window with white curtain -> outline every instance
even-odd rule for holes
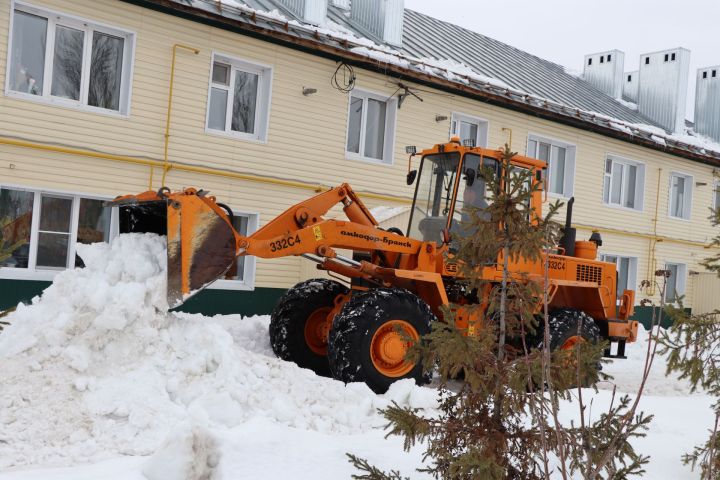
[[[528,137],[527,156],[539,159],[548,163],[548,170],[546,175],[548,192],[555,195],[568,198],[573,196],[576,149],[574,145],[533,135]]]
[[[393,99],[355,89],[350,94],[349,105],[346,150],[348,158],[368,160],[391,164],[393,160],[395,120],[396,116],[397,102]]]
[[[220,132],[243,139],[265,141],[267,137],[271,87],[272,69],[266,66],[262,66],[241,60],[214,54],[211,73],[207,119],[207,131]]]
[[[685,294],[687,270],[686,264],[681,263],[667,262],[665,265],[665,269],[669,271],[670,275],[667,279],[665,286],[665,294],[664,299],[666,303],[676,303],[679,297],[683,296]]]
[[[690,219],[691,215],[692,197],[692,193],[693,185],[692,176],[676,173],[670,173],[670,180],[669,203],[669,216],[682,219]]]
[[[637,210],[642,210],[644,202],[644,189],[645,165],[641,163],[615,156],[607,156],[605,164],[603,198],[605,204]]]
[[[7,278],[33,277],[37,273],[56,271],[83,265],[82,260],[75,253],[77,243],[85,244],[108,241],[117,230],[117,215],[114,209],[104,206],[105,199],[48,191],[41,191],[10,187],[0,187],[0,263],[0,276]]]
[[[474,146],[487,147],[488,125],[488,121],[475,117],[459,113],[453,113],[452,115],[450,132],[451,136],[458,136],[462,144],[465,145],[467,141],[471,141]]]
[[[130,75],[134,44],[134,35],[126,31],[97,24],[93,22],[17,3],[13,12],[8,78],[8,93],[15,96],[42,100],[61,105],[127,114],[130,102]]]
[[[615,263],[617,268],[617,297],[618,299],[622,298],[624,290],[632,290],[636,289],[637,283],[637,265],[638,261],[637,257],[626,256],[611,254],[601,254],[601,260],[606,262]]]

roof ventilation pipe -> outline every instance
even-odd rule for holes
[[[720,64],[719,66],[707,67],[698,69],[697,74],[697,78],[695,108],[695,122],[694,129],[697,133],[708,136],[716,141],[720,142]]]
[[[638,95],[638,83],[639,71],[634,71],[630,72],[624,72],[622,98],[627,101],[637,103]]]
[[[278,2],[294,15],[303,20],[303,22],[315,25],[324,25],[327,15],[328,0],[278,0]]]
[[[640,62],[638,92],[638,112],[657,123],[670,133],[684,133],[689,73],[690,51],[682,47],[668,50],[640,55]]]
[[[352,0],[351,9],[351,17],[352,21],[366,30],[374,37],[380,40],[384,43],[396,46],[401,46],[402,44],[404,13],[404,0]]]
[[[583,79],[604,93],[616,99],[621,98],[623,86],[622,80],[624,65],[624,52],[617,50],[612,50],[585,56],[583,72]]]

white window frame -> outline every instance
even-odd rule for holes
[[[713,182],[712,201],[713,209],[720,209],[720,180],[716,180]]]
[[[245,258],[243,280],[238,280],[218,279],[207,287],[208,289],[223,290],[251,291],[255,289],[256,265],[256,257],[248,254]],[[259,213],[241,212],[237,212],[233,210],[234,216],[243,216],[248,218],[247,234],[250,235],[257,231],[259,227]]]
[[[265,144],[268,138],[270,114],[272,99],[273,67],[268,65],[214,51],[210,62],[208,82],[205,129],[206,134],[215,135],[242,140]],[[237,70],[258,75],[258,88],[256,100],[255,123],[255,133],[233,131],[231,127],[232,110],[234,95],[235,77]],[[210,102],[212,87],[228,90],[228,97],[226,109],[225,130],[218,130],[209,127],[211,100]],[[230,66],[230,78],[228,86],[214,84],[212,76],[214,63],[226,64]]]
[[[694,178],[692,175],[676,171],[671,171],[669,175],[668,198],[668,206],[667,213],[669,218],[677,220],[691,221],[694,189]],[[683,203],[683,212],[682,216],[678,216],[672,215],[673,193],[673,177],[684,178],[686,191],[687,204]]]
[[[487,119],[458,112],[452,112],[450,127],[450,137],[459,136],[458,124],[462,121],[474,124],[478,127],[477,131],[476,146],[486,148],[489,141],[489,122]]]
[[[678,297],[684,296],[686,292],[688,271],[686,263],[674,261],[665,261],[665,269],[668,269],[668,265],[676,265],[677,267],[678,275],[676,281],[676,291]],[[666,303],[678,304],[676,302],[668,302],[666,297]],[[666,290],[666,295],[668,293]]]
[[[606,207],[621,209],[626,211],[640,213],[644,212],[645,184],[646,164],[642,162],[610,153],[605,156],[605,160],[602,165],[603,173],[603,178],[601,193],[601,201]],[[606,164],[607,160],[611,160],[613,164],[617,163],[625,165],[637,166],[635,196],[635,207],[628,207],[624,206],[625,195],[624,188],[624,172],[621,181],[621,200],[620,204],[610,203],[611,192],[609,193],[607,203],[605,200],[605,178],[609,176],[611,180],[608,188],[612,189],[612,175],[607,174],[606,169]]]
[[[43,281],[51,281],[58,273],[75,266],[75,261],[80,204],[80,199],[101,200],[111,200],[113,197],[94,194],[89,194],[57,190],[40,189],[18,185],[2,183],[0,188],[30,192],[34,194],[29,259],[27,268],[20,268],[0,267],[0,279],[38,280]],[[67,198],[72,199],[70,240],[69,241],[67,263],[65,268],[55,268],[49,267],[37,268],[37,254],[42,195]],[[109,237],[111,241],[119,234],[119,219],[117,207],[111,210],[110,232]]]
[[[638,283],[637,279],[638,263],[639,260],[637,256],[625,255],[616,253],[609,252],[601,254],[601,261],[608,262],[607,257],[615,257],[616,270],[619,274],[620,263],[621,259],[628,259],[628,284],[627,288],[631,290],[637,290]],[[617,292],[618,298],[618,303],[620,303],[623,291],[618,290]]]
[[[538,159],[537,155],[539,151],[539,143],[545,143],[557,147],[566,148],[566,158],[565,177],[563,180],[563,194],[558,194],[549,190],[549,184],[546,188],[548,196],[556,198],[567,199],[571,198],[574,194],[575,177],[577,158],[577,146],[574,144],[539,134],[529,133],[526,145],[527,156]],[[552,162],[548,162],[549,164],[548,170],[544,176],[547,183],[550,180],[553,167]],[[529,152],[529,145],[530,141],[534,141],[537,143],[536,152]]]
[[[348,94],[346,122],[346,134],[344,147],[346,159],[351,160],[358,160],[378,165],[393,166],[394,162],[394,156],[395,138],[397,118],[397,99],[394,97],[388,98],[388,96],[357,88],[355,88]],[[383,152],[383,158],[379,159],[363,156],[365,140],[367,112],[367,105],[368,99],[373,99],[386,103],[386,113]],[[347,144],[349,136],[350,118],[350,111],[353,97],[358,97],[363,99],[363,108],[361,120],[360,139],[360,153],[351,152],[347,150]]]
[[[137,35],[134,31],[109,25],[19,1],[13,0],[10,6],[10,23],[5,78],[5,95],[9,97],[78,110],[124,118],[128,118],[130,114],[133,72],[135,62],[136,42]],[[48,22],[44,70],[43,92],[39,96],[10,89],[12,43],[15,10],[46,18]],[[92,35],[94,31],[124,38],[119,111],[93,106],[87,104],[92,46]],[[55,28],[58,23],[84,32],[83,62],[80,92],[79,101],[53,96],[51,94],[55,37]]]

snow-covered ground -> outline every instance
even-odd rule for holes
[[[380,467],[398,469],[411,478],[426,478],[413,470],[421,465],[422,448],[405,453],[398,438],[384,439],[383,420],[375,411],[393,401],[418,408],[434,409],[436,394],[432,388],[418,387],[409,381],[397,382],[386,395],[376,395],[363,384],[344,385],[275,358],[268,344],[268,316],[251,317],[168,314],[164,298],[164,239],[150,235],[123,235],[111,245],[100,244],[78,248],[88,268],[60,273],[41,298],[10,316],[11,325],[0,337],[0,472],[0,480],[121,479],[178,480],[213,479],[349,479],[353,471],[345,456],[346,451],[366,458]],[[698,474],[681,465],[680,455],[702,441],[711,422],[710,398],[704,395],[688,395],[685,383],[665,376],[661,358],[654,367],[640,408],[656,415],[649,436],[637,441],[638,450],[653,457],[646,478],[696,478]],[[643,359],[645,335],[628,349],[629,359],[616,361],[605,367],[620,392],[633,392],[638,386]],[[585,398],[592,398],[591,415],[599,415],[608,404],[612,385],[604,382],[598,395],[586,391]],[[562,412],[566,420],[574,417],[575,409],[568,405]]]

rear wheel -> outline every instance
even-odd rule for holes
[[[430,322],[437,319],[426,303],[409,291],[389,288],[382,288],[355,293],[334,319],[329,338],[328,356],[333,377],[346,383],[353,382],[365,382],[375,393],[384,393],[394,381],[405,378],[413,378],[419,385],[425,381],[421,364],[406,361],[405,357],[410,344],[417,341],[430,331]]]
[[[337,296],[348,292],[348,288],[336,281],[325,279],[312,279],[298,284],[285,293],[272,312],[269,330],[271,345],[275,354],[281,359],[294,362],[303,368],[308,368],[322,376],[331,376],[327,358],[327,340],[331,322],[327,317],[334,307],[334,301]]]
[[[593,318],[584,312],[574,309],[559,309],[550,313],[549,317],[550,351],[561,350],[571,350],[578,344],[582,342],[589,342],[595,344],[599,342],[601,337],[600,330]],[[544,333],[542,323],[539,325],[537,345],[538,348],[543,348],[544,344]]]
[[[577,369],[577,358],[574,351],[577,346],[586,342],[593,344],[599,343],[601,339],[601,332],[594,319],[584,312],[574,309],[559,309],[550,313],[549,317],[550,351],[556,351],[567,352],[559,360],[562,369]],[[537,334],[538,338],[537,343],[538,348],[544,348],[544,328],[541,321]],[[585,387],[594,382],[590,379],[595,376],[588,371],[580,382]],[[577,381],[573,381],[569,386],[576,386]],[[600,365],[596,365],[597,369],[600,370]]]

